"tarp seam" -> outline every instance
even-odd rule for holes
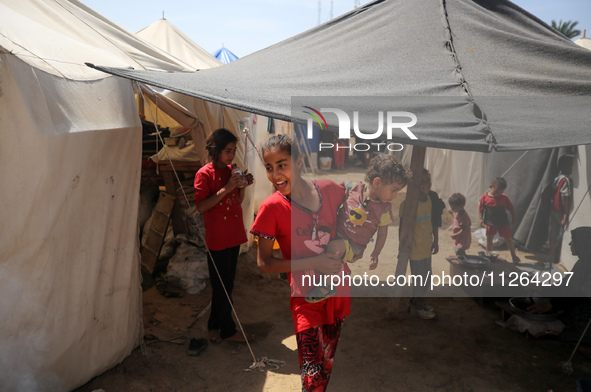
[[[496,148],[496,142],[489,125],[486,120],[486,116],[479,106],[476,102],[472,94],[468,83],[464,76],[462,66],[459,60],[458,55],[453,40],[453,33],[449,21],[447,9],[446,0],[441,0],[441,9],[443,16],[443,21],[446,32],[446,41],[445,45],[447,50],[449,51],[454,64],[455,70],[454,74],[458,80],[459,83],[464,92],[468,97],[468,99],[473,108],[473,112],[480,123],[484,125],[484,129],[487,133],[485,140],[488,144],[489,152]],[[479,115],[475,115],[477,111]]]

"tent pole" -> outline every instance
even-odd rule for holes
[[[395,272],[395,276],[405,275],[410,256],[414,234],[414,230],[420,191],[419,190],[426,153],[426,147],[418,146],[413,146],[410,168],[413,174],[412,179],[408,185],[407,190],[402,223],[399,228],[399,250],[398,259]],[[398,292],[394,297],[390,298],[387,311],[388,314],[395,317],[399,309],[401,292]]]

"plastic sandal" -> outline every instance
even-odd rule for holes
[[[306,302],[313,303],[317,303],[327,299],[335,295],[336,293],[336,289],[331,290],[325,287],[314,287],[306,296],[305,298]],[[323,292],[322,290],[328,290],[328,292]]]

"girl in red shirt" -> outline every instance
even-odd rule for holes
[[[232,308],[224,290],[224,286],[231,300],[240,245],[247,241],[243,220],[241,204],[245,194],[245,187],[253,184],[253,175],[232,174],[232,164],[236,151],[237,138],[227,129],[218,129],[207,138],[205,147],[212,162],[203,166],[196,174],[194,185],[196,206],[199,212],[203,215],[206,232],[205,239],[208,250],[208,266],[212,291],[211,313],[208,322],[209,337],[210,341],[218,343],[224,340],[241,342],[245,340],[243,334],[237,331],[232,315]],[[248,341],[254,339],[254,335],[247,334]]]
[[[313,247],[306,246],[307,242],[317,240],[319,231],[329,232],[332,239],[336,238],[336,217],[338,208],[344,197],[344,188],[330,180],[308,181],[301,178],[300,171],[302,160],[290,137],[285,135],[275,135],[263,146],[262,151],[268,178],[278,190],[262,203],[250,233],[259,236],[257,262],[261,271],[272,273],[287,272],[291,290],[290,306],[296,335],[303,391],[324,391],[328,383],[343,320],[350,312],[350,287],[339,286],[335,296],[318,303],[307,303],[304,298],[310,287],[303,287],[303,275],[314,274],[316,269],[325,274],[340,274],[343,267],[346,274],[350,274],[348,267],[341,262],[337,255],[326,254],[316,254]],[[275,239],[279,243],[283,259],[273,257],[273,246]]]

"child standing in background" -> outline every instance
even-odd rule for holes
[[[449,198],[448,202],[451,209],[454,214],[454,219],[452,225],[452,231],[451,238],[454,239],[455,245],[455,254],[459,256],[466,256],[466,250],[470,248],[471,244],[471,221],[469,215],[464,209],[466,201],[465,197],[459,193],[455,193]]]
[[[487,246],[486,251],[493,251],[493,240],[497,231],[509,248],[514,263],[519,263],[520,260],[516,253],[506,211],[509,210],[512,218],[511,224],[513,227],[516,223],[514,208],[509,198],[503,193],[507,186],[506,180],[501,177],[496,177],[491,183],[489,187],[489,191],[485,192],[480,199],[479,210],[480,226],[486,225]]]
[[[417,276],[421,276],[423,281],[421,285],[415,282],[413,289],[413,297],[411,300],[411,310],[414,310],[419,318],[426,319],[432,319],[436,316],[433,307],[426,303],[424,297],[429,287],[429,281],[432,269],[431,262],[431,255],[438,253],[439,248],[438,243],[438,228],[433,221],[432,199],[429,194],[431,190],[431,176],[427,169],[423,169],[420,186],[419,203],[418,202],[416,221],[413,238],[413,242],[410,255],[410,264],[411,274]],[[402,224],[404,218],[403,214],[405,206],[405,200],[400,207],[400,228]]]
[[[238,331],[232,317],[232,308],[224,288],[224,286],[230,298],[233,290],[240,245],[247,241],[243,220],[241,204],[245,195],[245,187],[254,183],[252,174],[243,175],[232,172],[232,162],[235,156],[237,140],[236,136],[226,129],[218,129],[207,138],[205,147],[212,162],[203,166],[196,174],[194,185],[196,206],[199,212],[203,214],[205,229],[205,239],[208,250],[208,267],[212,292],[211,312],[208,322],[209,340],[217,344],[223,340],[238,342],[245,342],[244,335]],[[246,334],[246,340],[254,340],[254,335]]]

